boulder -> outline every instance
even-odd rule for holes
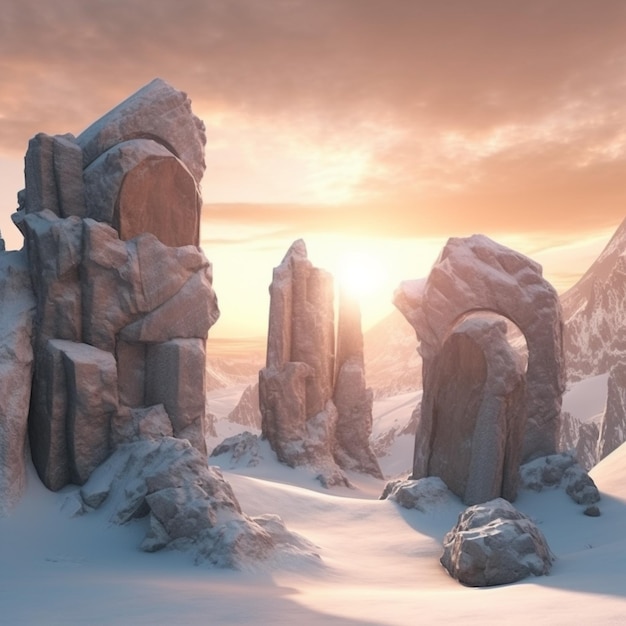
[[[517,510],[507,501],[500,497],[491,501],[470,507],[461,514],[455,527],[445,535],[443,542],[444,550],[440,561],[451,576],[467,586],[481,587],[513,583],[532,575],[538,576],[548,574],[554,558],[541,531],[529,518]]]
[[[17,502],[25,487],[26,481],[25,449],[33,367],[32,333],[35,310],[35,300],[32,290],[25,250],[17,252],[0,252],[0,317],[2,321],[0,328],[0,517],[4,514]]]
[[[111,442],[113,447],[142,439],[160,439],[166,437],[173,437],[172,425],[168,415],[163,405],[159,404],[154,406],[137,408],[123,408],[113,417],[111,425]]]
[[[561,453],[539,458],[525,464],[520,469],[520,484],[524,488],[540,492],[545,488],[562,488],[576,503],[588,505],[600,501],[600,494],[593,480],[579,463],[571,453]]]
[[[422,512],[427,513],[439,505],[450,501],[454,497],[444,482],[439,478],[434,476],[415,480],[399,480],[393,481],[387,484],[380,499],[388,499],[407,509],[414,509]]]
[[[451,330],[465,315],[477,311],[488,311],[504,316],[516,324],[525,337],[528,349],[528,359],[526,391],[527,420],[523,438],[522,460],[526,461],[554,452],[556,448],[562,394],[565,387],[561,310],[557,292],[543,277],[541,267],[532,260],[481,235],[465,238],[450,238],[426,281],[409,281],[401,284],[394,297],[394,302],[414,328],[420,344],[419,349],[423,359],[423,386],[422,417],[416,443],[414,478],[426,476],[428,454],[424,447],[429,445],[433,428],[434,400],[432,380],[435,372],[434,362]]]
[[[227,438],[215,447],[209,457],[216,458],[224,455],[228,455],[229,467],[233,468],[238,467],[256,467],[263,459],[260,447],[259,437],[247,431],[235,435]]]

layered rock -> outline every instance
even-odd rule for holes
[[[522,459],[526,460],[554,452],[556,448],[562,394],[565,386],[562,341],[561,310],[557,293],[542,276],[541,267],[526,257],[494,242],[480,234],[465,239],[453,238],[449,240],[426,281],[404,282],[396,292],[394,302],[414,328],[420,343],[419,349],[423,359],[423,401],[414,460],[413,479],[428,475],[429,450],[436,421],[436,363],[449,333],[464,316],[475,311],[487,311],[501,315],[515,323],[524,335],[528,348],[528,364],[526,378],[526,424],[523,434]]]
[[[452,330],[432,364],[431,391],[433,399],[433,414],[430,445],[427,450],[428,458],[421,460],[428,476],[439,476],[457,496],[470,505],[487,501],[501,496],[512,502],[516,497],[524,428],[526,420],[525,385],[523,364],[507,342],[505,321],[479,318],[468,318]]]
[[[379,478],[383,478],[378,462],[370,446],[370,438],[372,430],[372,419],[373,391],[366,386],[360,310],[357,301],[344,290],[340,293],[337,337],[336,374],[333,397],[333,401],[337,409],[337,421],[335,431],[334,457],[342,468],[363,472]]]
[[[270,307],[266,367],[259,372],[259,391],[263,437],[267,439],[280,461],[292,467],[303,465],[311,466],[318,470],[322,481],[329,485],[347,483],[332,457],[333,437],[337,416],[336,409],[331,399],[333,390],[334,356],[333,284],[330,274],[313,266],[308,259],[304,241],[298,240],[291,246],[280,265],[274,269],[270,292]]]
[[[470,507],[461,514],[455,527],[445,535],[443,543],[444,551],[440,561],[452,577],[469,586],[481,587],[512,583],[523,579],[531,575],[539,576],[548,574],[554,558],[543,535],[537,526],[526,516],[517,510],[506,500],[499,498],[486,503]]]
[[[14,252],[0,252],[0,339],[0,517],[4,514],[17,502],[25,487],[26,480],[25,449],[33,364],[32,336],[35,311],[35,299],[30,286],[30,279],[24,251]]]
[[[367,440],[371,431],[371,413],[372,393],[365,388],[360,315],[355,316],[353,304],[350,312],[345,304],[338,342],[340,348],[337,375],[335,369],[334,297],[332,277],[328,273],[313,266],[308,259],[304,241],[298,240],[291,246],[280,265],[274,269],[271,291],[266,367],[259,372],[259,396],[262,419],[262,432],[281,461],[293,467],[303,465],[311,466],[318,471],[321,482],[326,485],[347,484],[347,480],[339,468],[356,469],[382,476]]]
[[[205,455],[205,345],[207,333],[219,314],[212,286],[212,267],[198,247],[201,198],[198,187],[204,170],[204,125],[192,114],[188,97],[158,78],[125,101],[77,137],[38,135],[30,142],[25,161],[26,189],[20,195],[20,209],[13,219],[23,233],[36,303],[34,377],[29,426],[33,460],[40,477],[50,489],[59,489],[70,481],[81,484],[125,437],[135,438],[138,432],[159,432],[187,439]],[[162,405],[157,422],[149,426],[156,405]]]

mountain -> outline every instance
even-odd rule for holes
[[[399,311],[395,310],[364,333],[364,347],[365,369],[367,384],[373,389],[375,398],[382,398],[421,389],[421,358],[417,352],[418,344],[414,330]]]
[[[571,382],[609,372],[613,367],[626,358],[626,219],[618,228],[602,253],[577,283],[561,296],[564,324],[564,347],[568,378]]]
[[[211,338],[207,339],[206,355],[207,391],[241,385],[249,385],[258,382],[258,372],[265,365],[266,347],[266,338],[233,339]]]

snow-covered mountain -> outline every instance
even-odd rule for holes
[[[574,381],[610,372],[611,368],[626,358],[626,219],[619,227],[599,257],[577,283],[561,296],[564,320],[564,347],[569,381]]]
[[[417,340],[414,330],[399,311],[395,310],[376,324],[364,334],[364,352],[366,377],[368,386],[373,389],[375,398],[383,398],[421,389],[421,358],[417,352]]]

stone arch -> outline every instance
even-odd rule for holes
[[[474,310],[488,310],[508,318],[520,328],[526,338],[528,349],[527,384],[527,422],[524,436],[522,461],[555,452],[560,417],[561,397],[565,387],[561,308],[556,290],[543,278],[541,266],[525,256],[495,242],[482,234],[465,238],[450,238],[427,279],[402,283],[394,298],[394,303],[412,325],[420,342],[419,351],[423,359],[423,388],[422,413],[417,435],[413,469],[413,478],[425,476],[430,438],[432,433],[432,399],[430,392],[434,361],[456,321]]]

